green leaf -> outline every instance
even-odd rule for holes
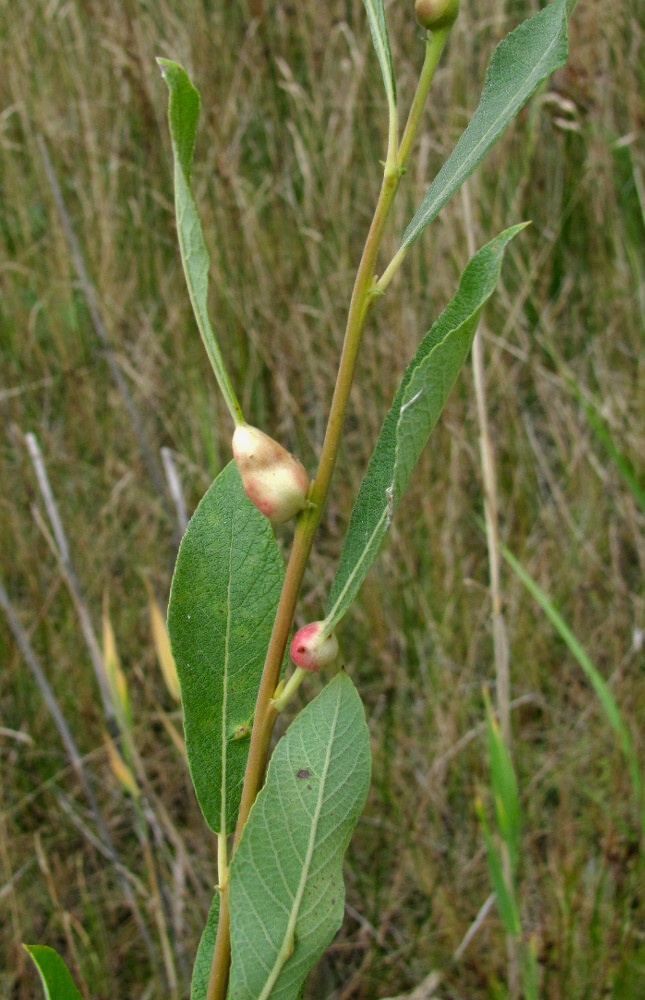
[[[401,248],[407,248],[416,241],[426,227],[474,170],[514,117],[542,81],[566,61],[568,50],[567,27],[567,8],[565,0],[555,1],[520,25],[497,46],[488,69],[480,102],[471,120],[452,153],[433,182],[403,236]]]
[[[206,1000],[219,919],[220,894],[216,891],[209,910],[206,924],[202,933],[193,969],[191,984],[190,1000]]]
[[[47,1000],[83,1000],[82,995],[76,987],[70,974],[63,960],[53,948],[41,945],[22,945],[34,962],[39,972]]]
[[[174,163],[175,208],[181,257],[192,307],[201,336],[219,385],[231,413],[236,423],[243,419],[241,409],[234,392],[208,314],[209,257],[197,208],[190,189],[190,182],[200,101],[199,93],[190,81],[183,68],[170,60],[157,58],[169,90],[168,116]]]
[[[246,499],[235,463],[231,462],[219,475],[198,506],[181,543],[173,578],[168,613],[168,629],[181,687],[188,761],[197,796],[208,825],[216,832],[231,832],[235,825],[249,743],[251,725],[260,678],[284,574],[282,558],[268,520]]]
[[[521,924],[517,901],[513,885],[508,886],[504,876],[504,869],[501,852],[494,839],[488,824],[482,803],[477,800],[476,810],[481,826],[486,847],[489,872],[496,898],[497,907],[507,932],[517,937],[521,932]]]
[[[619,449],[608,425],[601,415],[598,407],[585,399],[577,386],[572,386],[584,409],[589,422],[598,439],[605,449],[608,455],[614,462],[640,508],[641,512],[645,514],[645,488],[639,480],[635,470],[629,459]]]
[[[519,858],[521,814],[517,781],[511,757],[498,726],[494,718],[488,697],[486,697],[487,737],[489,761],[497,827],[500,836],[507,846],[512,876],[517,869]]]
[[[470,349],[482,309],[492,294],[499,278],[504,251],[508,243],[525,225],[521,224],[504,231],[475,254],[464,271],[456,294],[423,340],[404,374],[402,382],[384,422],[355,503],[337,572],[330,593],[326,621],[332,629],[338,624],[356,595],[378,552],[381,542],[418,458],[440,414]]]
[[[270,762],[266,782],[253,807],[230,868],[230,902],[232,957],[229,1000],[296,1000],[309,970],[321,955],[342,922],[344,907],[342,859],[366,799],[370,777],[370,742],[362,704],[351,679],[341,671],[299,715],[278,744]]]
[[[374,46],[381,69],[389,107],[393,110],[396,106],[396,86],[384,9],[383,0],[363,0],[368,18]]]

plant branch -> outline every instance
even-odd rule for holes
[[[421,72],[404,131],[399,147],[397,164],[399,169],[403,171],[407,168],[407,164],[423,111],[432,80],[447,39],[450,28],[445,28],[439,31],[427,33],[424,63]]]
[[[444,29],[437,32],[428,32],[427,36],[424,62],[399,148],[397,160],[399,174],[402,175],[406,170],[414,139],[416,136],[429,90],[450,29]],[[374,284],[374,294],[383,294],[405,258],[408,248],[402,246],[396,253],[382,274]]]
[[[292,625],[298,595],[315,534],[322,515],[336,460],[362,332],[373,294],[374,266],[385,222],[401,175],[386,173],[357,274],[350,305],[338,374],[316,476],[310,490],[311,506],[299,516],[269,645],[257,699],[249,752],[235,836],[237,845],[252,805],[263,782],[271,736],[278,712],[272,700],[278,684],[282,662]],[[225,1000],[230,959],[228,884],[221,891],[218,930],[206,1000]]]
[[[337,457],[359,349],[366,319],[371,305],[381,290],[376,287],[374,270],[385,224],[402,176],[419,122],[422,107],[445,40],[445,32],[428,39],[424,65],[404,134],[404,141],[399,148],[396,164],[392,164],[393,127],[397,120],[390,114],[388,154],[379,196],[358,269],[351,298],[339,367],[317,471],[309,493],[310,507],[299,516],[269,645],[257,699],[248,758],[235,835],[234,848],[238,843],[254,801],[263,783],[271,736],[279,710],[273,700],[279,681],[282,662],[292,626],[298,595],[313,542],[326,501]],[[206,1000],[225,1000],[230,960],[230,920],[227,883],[221,891],[219,922]]]

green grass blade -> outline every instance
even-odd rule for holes
[[[34,962],[39,972],[47,1000],[83,1000],[82,996],[73,981],[72,977],[63,960],[53,948],[41,945],[25,945],[23,946]]]
[[[236,822],[255,703],[274,616],[284,576],[283,561],[268,520],[245,497],[235,462],[231,462],[219,475],[201,501],[188,526],[177,557],[168,610],[168,629],[181,687],[187,754],[197,797],[209,827],[217,832],[232,832]]]
[[[521,814],[517,781],[511,757],[492,712],[488,697],[486,697],[486,709],[487,737],[491,783],[494,797],[496,821],[499,834],[507,846],[512,873],[516,873],[519,857]]]
[[[645,836],[645,799],[639,759],[629,730],[624,723],[616,702],[605,680],[565,621],[544,592],[509,550],[502,546],[502,554],[507,562],[542,609],[581,667],[598,698],[611,727],[617,736],[628,767],[633,790],[640,812],[641,834]]]
[[[326,620],[332,629],[339,622],[352,602],[373,562],[418,458],[443,409],[447,398],[468,355],[483,307],[493,293],[499,278],[504,252],[509,242],[525,225],[521,224],[506,230],[479,250],[468,263],[454,297],[423,340],[404,374],[402,382],[384,422],[355,503],[337,572],[330,593]]]
[[[200,95],[181,66],[167,59],[157,58],[169,91],[168,117],[173,152],[176,219],[181,256],[192,307],[201,336],[218,383],[235,424],[243,422],[242,411],[234,392],[208,314],[209,257],[198,212],[190,187],[190,180],[200,102]]]
[[[229,1000],[297,1000],[306,976],[340,927],[344,913],[343,856],[366,799],[370,778],[370,741],[362,703],[350,678],[341,671],[299,715],[278,744],[269,765],[266,783],[253,807],[230,868],[230,901],[232,957]]]
[[[566,61],[568,50],[567,27],[567,6],[564,0],[555,1],[520,25],[497,46],[488,69],[480,102],[468,126],[448,159],[433,182],[403,236],[402,249],[413,244],[432,220],[473,171],[542,81]]]
[[[645,513],[645,488],[641,485],[629,460],[619,449],[606,423],[602,418],[596,408],[583,398],[581,393],[576,390],[588,420],[596,436],[605,449],[610,458],[614,461],[623,479],[643,513]]]
[[[481,800],[476,800],[475,805],[486,847],[488,867],[492,885],[495,893],[497,906],[506,931],[517,938],[521,932],[521,924],[517,902],[514,892],[507,885],[504,877],[503,864],[501,852],[490,829]]]

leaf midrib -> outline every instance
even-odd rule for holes
[[[295,930],[307,883],[317,838],[317,834],[325,795],[326,780],[330,765],[335,732],[340,710],[340,697],[337,697],[333,720],[330,726],[321,778],[319,782],[317,797],[304,861],[302,865],[300,879],[291,908],[286,930],[275,961],[258,1000],[268,1000],[279,975],[293,952],[292,944],[295,937]]]

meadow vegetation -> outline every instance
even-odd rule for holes
[[[166,91],[154,57],[175,59],[186,67],[204,100],[192,181],[212,259],[212,314],[245,412],[313,468],[323,431],[355,269],[378,191],[388,117],[361,0],[146,3],[141,0],[39,0],[19,6],[0,0],[0,412],[0,581],[82,754],[83,772],[73,765],[5,613],[0,619],[0,995],[16,1000],[35,997],[38,985],[20,942],[49,943],[63,953],[84,995],[156,1000],[185,996],[215,877],[214,842],[205,831],[182,754],[180,712],[163,679],[153,644],[146,582],[164,605],[183,521],[164,472],[162,449],[176,471],[189,514],[230,455],[231,426],[193,321],[177,249]],[[512,244],[482,329],[502,540],[553,602],[607,682],[641,756],[645,695],[643,332],[645,321],[645,14],[638,0],[583,0],[572,18],[569,63],[544,85],[467,185],[414,248],[369,322],[337,472],[301,602],[301,623],[320,617],[364,466],[405,363],[450,296],[470,251],[510,224],[533,220]],[[507,996],[507,941],[494,905],[476,799],[491,807],[483,689],[495,682],[475,396],[466,368],[398,511],[388,543],[339,635],[346,663],[366,703],[374,763],[372,790],[347,856],[347,920],[308,987],[310,1000],[397,997],[422,983],[443,999]],[[640,807],[618,742],[580,665],[516,575],[505,565],[501,590],[510,651],[512,749],[523,817],[518,884],[524,930],[535,943],[544,996],[558,1000],[635,999],[645,978],[644,849]],[[384,240],[388,255],[475,107],[492,47],[538,3],[466,0],[439,69],[413,160]],[[106,717],[66,569],[56,554],[27,435],[37,438],[61,518],[80,595],[96,633],[109,620],[131,696],[139,797],[130,795],[111,764]],[[411,0],[393,0],[387,14],[403,104],[409,99],[424,51]],[[86,775],[115,849],[106,857],[80,775]],[[71,225],[87,275],[73,254],[66,222]]]

